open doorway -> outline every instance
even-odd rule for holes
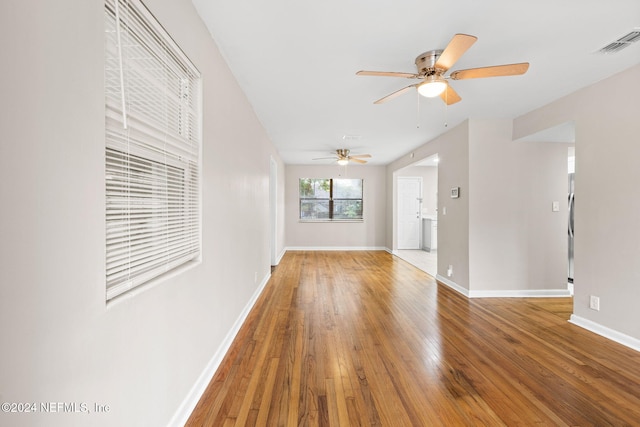
[[[397,246],[393,254],[435,277],[437,273],[437,245],[438,237],[437,233],[438,205],[437,197],[438,179],[438,158],[436,154],[405,168],[398,170],[394,175],[396,182],[396,203],[395,207]]]

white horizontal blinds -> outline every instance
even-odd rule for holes
[[[198,72],[152,16],[138,0],[106,0],[105,65],[106,131],[106,274],[107,300],[199,256],[200,246],[199,211],[199,164],[201,116],[200,109],[200,77]]]

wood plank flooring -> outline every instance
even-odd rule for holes
[[[531,425],[570,426],[640,425],[640,354],[569,323],[571,298],[509,299],[466,299],[408,263],[383,251],[315,252],[286,252],[186,426],[527,426]]]

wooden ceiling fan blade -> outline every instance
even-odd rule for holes
[[[326,160],[331,159],[335,160],[339,159],[338,157],[334,156],[330,157],[313,158],[312,160]]]
[[[351,155],[348,160],[351,161],[362,164],[367,163],[367,161],[352,157]]]
[[[440,93],[440,97],[447,105],[451,105],[460,101],[461,101],[461,98],[453,88],[449,85],[447,85],[447,89],[441,94]]]
[[[451,79],[456,80],[481,78],[505,76],[520,75],[525,74],[529,67],[529,63],[525,62],[526,63],[519,63],[485,67],[454,71],[450,76]]]
[[[371,155],[369,154],[354,154],[356,155],[352,155],[349,157],[356,158],[371,158]]]
[[[458,59],[477,41],[477,37],[465,34],[455,34],[447,46],[437,60],[435,66],[435,68],[446,70],[450,69]]]
[[[411,89],[417,86],[418,85],[414,84],[401,89],[394,92],[382,98],[381,98],[374,102],[374,104],[380,104],[390,100],[396,97],[401,95]]]
[[[364,76],[379,76],[392,77],[413,78],[418,78],[420,77],[416,74],[413,73],[395,72],[373,71],[360,70],[355,75]]]

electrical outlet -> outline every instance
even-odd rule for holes
[[[453,269],[452,265],[449,265],[447,271],[447,276],[450,277],[453,275]]]
[[[592,309],[598,311],[600,310],[600,304],[599,297],[591,295],[590,297],[590,301],[589,305],[590,309]]]
[[[256,272],[258,271],[254,272],[254,283],[257,283],[258,279],[258,272]]]

